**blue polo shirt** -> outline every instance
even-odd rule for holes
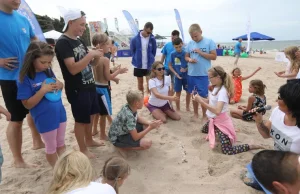
[[[172,42],[168,42],[163,48],[161,52],[163,54],[166,56],[164,64],[164,66],[166,69],[170,69],[169,68],[168,66],[171,60],[171,53],[175,50]]]
[[[211,51],[216,50],[216,45],[214,41],[210,39],[203,37],[202,41],[196,42],[192,40],[188,43],[186,50],[190,55],[190,58],[198,60],[197,61],[197,63],[188,63],[188,75],[191,76],[208,76],[208,71],[211,67],[211,60],[209,60],[201,56],[197,53],[192,50],[198,49],[202,50],[201,51],[209,54]]]
[[[0,80],[17,80],[18,78],[20,69],[27,49],[31,41],[31,38],[35,37],[33,30],[28,20],[23,16],[16,11],[14,11],[10,14],[0,11],[0,35],[1,33],[0,40],[0,58],[16,57],[19,62],[18,64],[13,64],[19,67],[12,71],[4,68],[0,68]]]

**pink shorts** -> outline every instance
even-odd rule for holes
[[[174,112],[173,108],[170,106],[169,102],[166,103],[166,104],[161,107],[157,107],[152,105],[149,103],[148,103],[147,107],[150,112],[152,113],[155,109],[159,109],[163,112],[165,112],[169,110],[173,111]]]
[[[65,138],[66,122],[62,123],[60,123],[59,128],[45,133],[41,133],[41,136],[45,144],[46,153],[48,154],[52,154],[56,153],[57,149],[58,148],[63,147],[65,144]]]

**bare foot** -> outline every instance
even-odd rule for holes
[[[43,142],[35,143],[34,141],[33,145],[32,150],[37,150],[43,148],[45,148],[45,144]]]
[[[194,115],[191,119],[191,122],[197,122],[199,118],[199,116],[198,115]]]
[[[88,157],[88,158],[93,159],[96,157],[94,154],[87,150],[88,151],[81,152],[84,154]]]
[[[188,112],[191,112],[190,108],[186,108],[187,113]]]
[[[100,132],[97,130],[94,131],[93,129],[92,136],[98,135],[97,134]]]
[[[249,143],[249,148],[250,150],[259,149],[264,149],[264,147],[260,145],[250,144]]]
[[[34,168],[39,166],[35,164],[33,164],[23,162],[15,162],[12,166],[16,168]]]
[[[107,141],[108,141],[108,136],[106,135],[100,135],[100,140]]]
[[[201,122],[202,125],[206,124],[208,121],[208,120],[207,116],[203,116],[205,117],[202,117]]]
[[[93,140],[90,142],[86,142],[86,146],[89,147],[97,147],[104,146],[106,145],[102,142],[98,142]]]

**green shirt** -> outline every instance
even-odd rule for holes
[[[109,136],[110,141],[114,144],[116,141],[118,136],[126,135],[130,133],[132,130],[136,129],[137,117],[137,113],[133,113],[128,104],[125,104],[120,111],[114,119],[110,127],[108,136]]]

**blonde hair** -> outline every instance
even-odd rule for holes
[[[284,51],[285,55],[288,56],[289,56],[291,64],[290,70],[292,71],[295,70],[299,70],[300,64],[300,63],[297,59],[296,52],[300,50],[299,49],[297,46],[291,46],[287,48]]]
[[[228,75],[221,66],[217,66],[208,70],[214,77],[219,76],[222,81],[222,87],[223,85],[226,89],[229,97],[233,97],[234,95],[234,85],[231,76]],[[215,95],[217,95],[221,88],[221,86],[218,90]]]
[[[155,72],[154,71],[156,70],[157,66],[161,65],[164,66],[160,61],[155,61],[152,65],[150,76],[150,79],[156,78],[157,76]],[[161,88],[163,88],[165,83],[164,84],[165,80],[165,76],[163,76],[163,78]]]
[[[265,91],[266,85],[264,84],[263,83],[261,80],[255,79],[256,80],[251,80],[250,83],[251,86],[255,89],[254,94],[260,95],[261,96],[265,94]]]
[[[108,36],[104,33],[96,33],[92,38],[92,44],[95,48],[98,44],[103,44],[109,41],[110,40]]]
[[[197,32],[201,32],[201,28],[199,24],[192,24],[189,28],[189,33]]]
[[[58,160],[54,168],[54,176],[49,188],[48,194],[59,194],[74,190],[75,189],[83,187],[87,187],[93,179],[93,172],[91,164],[89,159],[82,153],[78,151],[66,151]]]
[[[105,162],[105,163],[102,170],[102,173],[104,181],[113,181],[114,183],[114,185],[112,185],[114,188],[117,194],[120,192],[118,192],[119,184],[118,186],[118,181],[127,177],[130,173],[130,167],[126,160],[122,158],[118,157],[113,157],[109,159]]]
[[[127,103],[130,105],[131,105],[135,104],[133,103],[136,102],[141,99],[143,95],[140,91],[134,90],[129,90],[126,96]]]

